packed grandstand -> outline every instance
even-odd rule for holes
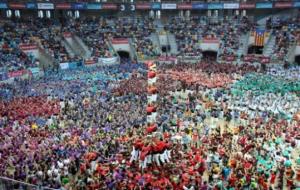
[[[198,190],[300,190],[300,1],[201,1],[127,1],[93,0],[43,1],[0,1],[0,190]]]

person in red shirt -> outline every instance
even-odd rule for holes
[[[130,162],[137,161],[140,154],[140,152],[143,146],[143,143],[141,139],[137,139],[133,144],[133,149],[131,153],[131,157]]]
[[[143,168],[141,169],[145,169],[147,167],[147,163],[151,162],[151,157],[148,156],[151,156],[150,153],[152,151],[152,147],[147,141],[144,146],[143,144],[143,146],[141,150],[140,161],[141,159],[142,164],[140,166]]]
[[[155,132],[157,130],[157,126],[154,124],[148,124],[148,127],[146,129],[146,134],[149,134]]]

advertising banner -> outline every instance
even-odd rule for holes
[[[294,2],[293,7],[298,7],[296,8],[300,7],[300,2]]]
[[[161,56],[157,59],[160,61],[176,61],[177,59],[177,57],[165,56]]]
[[[175,10],[177,7],[178,6],[174,3],[162,3],[162,9],[169,10]]]
[[[239,9],[239,3],[224,3],[224,9]]]
[[[72,33],[70,32],[64,32],[63,34],[64,38],[71,38],[72,37]]]
[[[71,9],[71,4],[67,3],[58,3],[60,4],[56,4],[56,9]]]
[[[240,3],[239,6],[240,9],[255,9],[256,6],[255,3]]]
[[[161,4],[159,3],[152,3],[151,8],[151,9],[156,10],[160,10],[161,8]]]
[[[0,3],[0,9],[7,9],[8,8],[6,3]]]
[[[37,45],[33,44],[20,44],[19,47],[22,51],[38,50],[36,49],[38,49]]]
[[[87,9],[92,10],[100,10],[102,8],[101,5],[102,4],[96,3],[90,3],[88,4],[87,5]]]
[[[38,3],[37,5],[38,9],[49,10],[55,9],[54,8],[54,4],[50,3]]]
[[[192,9],[207,9],[207,4],[205,3],[192,3]]]
[[[256,3],[256,8],[259,9],[264,9],[273,8],[273,4],[272,3],[264,2],[258,2],[260,3]]]
[[[86,8],[86,3],[75,3],[73,4],[72,5],[72,9],[79,10],[87,9]]]
[[[235,61],[235,56],[229,56],[225,57],[225,60],[228,62]]]
[[[209,3],[208,5],[208,9],[223,9],[224,7],[223,3]]]
[[[243,60],[246,62],[253,62],[254,58],[254,55],[247,55],[245,56],[244,56]]]
[[[219,43],[219,39],[215,38],[203,38],[202,43]]]
[[[276,8],[289,8],[293,7],[293,6],[292,2],[276,2],[274,6]]]
[[[26,8],[29,9],[37,9],[37,5],[34,3],[26,3]]]
[[[97,62],[93,59],[87,59],[89,60],[85,60],[85,65],[92,65],[96,63]]]
[[[21,3],[9,3],[9,7],[13,9],[25,9],[26,7],[26,5]]]
[[[68,69],[69,67],[69,63],[60,63],[60,68],[64,70],[64,69]]]
[[[115,38],[112,40],[112,44],[128,44],[129,42],[127,38]]]
[[[111,65],[119,63],[118,62],[118,58],[116,57],[113,57],[109,58],[99,58],[98,61],[100,63],[103,65]]]
[[[23,69],[25,70],[13,71],[8,73],[8,77],[10,78],[14,78],[23,76],[23,75],[27,74],[27,70]]]
[[[177,4],[177,9],[185,10],[189,10],[192,9],[192,4],[184,3],[181,3]]]
[[[119,7],[115,4],[109,3],[105,3],[107,4],[102,4],[102,9],[111,10],[117,10],[118,8]]]
[[[264,64],[270,63],[270,57],[261,57],[260,60],[261,63]]]
[[[151,9],[151,4],[149,3],[137,3],[136,5],[136,9],[141,10],[147,10]]]

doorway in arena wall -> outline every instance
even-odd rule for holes
[[[162,46],[162,52],[164,53],[168,53],[170,50],[170,46],[169,45],[166,45]]]
[[[120,57],[120,63],[123,64],[130,63],[131,61],[129,52],[125,51],[119,51],[117,52]]]
[[[300,55],[296,55],[295,58],[295,63],[298,65],[300,65]]]
[[[265,47],[261,46],[255,46],[253,45],[249,47],[248,50],[248,54],[261,54],[259,55],[263,54],[263,48]]]
[[[217,59],[217,52],[216,51],[212,51],[208,50],[209,51],[204,51],[202,52],[203,58],[202,57],[203,60],[212,61],[216,61]]]

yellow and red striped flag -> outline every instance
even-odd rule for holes
[[[265,30],[259,29],[258,28],[255,32],[255,46],[264,46],[265,34]]]

